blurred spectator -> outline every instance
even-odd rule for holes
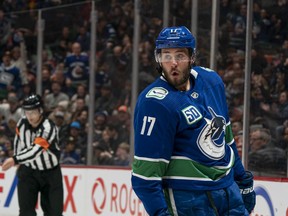
[[[9,92],[8,95],[7,99],[7,103],[4,103],[0,104],[0,113],[4,118],[4,123],[8,124],[9,121],[12,120],[17,123],[20,118],[21,118],[22,114],[21,108],[19,106],[19,100],[15,92]]]
[[[114,161],[112,155],[108,152],[106,151],[104,146],[98,143],[96,145],[94,142],[93,146],[94,144],[93,152],[92,165],[113,165]]]
[[[105,48],[104,44],[105,45],[107,40],[115,40],[117,34],[115,29],[113,25],[109,23],[108,22],[107,18],[107,14],[104,14],[103,10],[102,13],[99,13],[99,18],[97,24],[96,33],[97,37],[96,46],[98,51],[103,51]]]
[[[101,139],[102,135],[103,132],[106,127],[108,115],[107,112],[103,111],[99,112],[96,112],[94,116],[94,128],[93,141],[97,142],[98,141]]]
[[[89,95],[87,91],[87,87],[85,85],[81,84],[79,84],[78,86],[77,84],[77,89],[76,93],[72,96],[70,101],[71,105],[71,110],[75,110],[76,108],[76,102],[77,98],[82,98],[84,101],[85,106],[89,107]]]
[[[49,68],[44,66],[42,69],[42,95],[46,95],[50,93],[51,93],[51,87],[52,83],[51,80],[51,76],[52,74],[50,69]]]
[[[87,86],[88,82],[88,76],[89,58],[87,54],[88,53],[81,52],[81,46],[78,42],[74,42],[72,45],[72,53],[67,55],[65,59],[65,65],[67,82],[66,83],[69,88],[69,90],[67,90],[69,96],[72,96],[76,91],[77,85],[81,83]]]
[[[48,68],[51,72],[54,68],[55,70],[56,64],[55,59],[54,61],[51,51],[49,50],[51,49],[46,48],[48,49],[44,49],[42,52],[42,63],[43,67],[44,67]]]
[[[54,73],[52,74],[51,79],[52,82],[56,81],[60,83],[61,85],[61,87],[62,91],[66,93],[67,87],[68,89],[67,84],[68,82],[65,76],[64,71],[64,65],[63,63],[59,63],[56,67]]]
[[[64,148],[61,152],[60,161],[61,164],[71,164],[69,165],[76,164],[80,164],[81,162],[81,157],[79,153],[76,150],[75,145],[76,147],[75,140],[73,137],[68,137],[64,144]]]
[[[73,105],[75,105],[71,107],[72,121],[77,120],[77,118],[83,110],[87,110],[86,111],[88,110],[88,106],[86,106],[84,98],[80,97],[78,98],[77,98]]]
[[[123,88],[122,90],[119,97],[118,104],[121,105],[130,106],[131,102],[131,97],[132,87],[132,83],[130,79],[127,79],[125,82],[124,90]]]
[[[245,50],[245,39],[246,25],[247,5],[245,4],[241,4],[239,9],[239,13],[236,19],[234,26],[234,31],[230,38],[230,44],[228,44],[238,50]]]
[[[81,156],[81,162],[83,162],[84,163],[86,159],[87,149],[87,135],[85,135],[85,131],[83,130],[86,128],[82,128],[80,123],[77,121],[73,121],[70,125],[68,131],[68,135],[67,133],[66,137],[70,137],[69,136],[74,138],[76,146],[76,150]]]
[[[113,123],[108,123],[104,131],[108,133],[109,139],[110,147],[113,152],[114,155],[118,147],[121,142],[129,142],[129,136],[127,141],[127,137],[124,135],[128,135],[126,134],[121,134],[121,132],[119,131],[117,126]]]
[[[111,123],[113,120],[113,125],[115,125],[116,129],[117,130],[119,134],[119,138],[122,142],[126,142],[129,143],[130,132],[130,128],[126,128],[128,127],[127,122],[131,120],[130,117],[130,112],[129,107],[125,105],[120,105],[111,118],[110,121]]]
[[[4,55],[3,54],[3,52],[7,47],[7,45],[9,41],[10,35],[11,37],[12,28],[11,24],[12,24],[10,19],[5,16],[5,14],[4,10],[0,7],[0,56]]]
[[[87,31],[87,27],[85,26],[79,26],[78,29],[78,33],[76,37],[76,42],[78,42],[79,43],[81,47],[83,52],[89,53],[90,47],[90,32]]]
[[[4,160],[8,158],[9,157],[13,156],[13,150],[12,141],[5,135],[1,135],[0,138],[0,164],[4,162]]]
[[[85,135],[86,137],[87,133],[87,129],[86,131],[88,124],[88,109],[82,109],[78,114],[75,119],[75,121],[78,121],[83,129],[84,132],[85,130],[85,133],[81,134],[82,136]]]
[[[288,152],[288,125],[284,126],[284,127],[279,140],[278,139],[277,146],[278,146],[283,149],[287,151],[285,152]],[[286,121],[288,121],[287,119]]]
[[[98,112],[103,111],[107,111],[110,116],[117,105],[117,103],[118,99],[115,97],[112,91],[112,86],[109,84],[104,84],[106,85],[102,85],[100,91],[101,96],[98,98],[96,98],[95,105],[95,111]],[[113,87],[114,89],[114,86]]]
[[[2,63],[0,66],[0,99],[6,98],[9,91],[19,91],[22,84],[23,84],[22,79],[20,72],[20,70],[11,63],[11,53],[10,51],[6,51],[2,57]]]
[[[11,61],[13,65],[14,65],[20,70],[21,76],[25,76],[24,71],[26,71],[27,67],[27,54],[26,45],[24,39],[23,32],[19,31],[17,31],[14,36],[14,37],[17,36],[17,39],[19,43],[19,45],[14,46],[11,51],[12,60]],[[27,83],[26,77],[22,77],[23,81],[26,81]]]
[[[97,98],[101,96],[101,95],[100,91],[102,86],[105,85],[111,84],[111,81],[108,73],[108,69],[109,67],[107,62],[101,62],[101,65],[100,63],[97,72],[96,70],[95,79],[95,98]]]
[[[236,135],[240,133],[241,131],[242,133],[243,127],[242,121],[235,121],[233,122],[232,123],[232,129],[233,135]]]
[[[45,112],[49,113],[53,111],[58,104],[59,102],[64,101],[69,101],[69,96],[61,90],[61,85],[59,82],[55,81],[53,81],[51,85],[51,93],[47,94],[44,98]]]
[[[52,46],[51,44],[51,49],[54,57],[57,63],[62,62],[64,62],[64,60],[66,57],[69,50],[71,49],[73,38],[71,34],[70,28],[67,26],[63,26],[62,28],[61,35],[57,38],[55,43]]]
[[[270,17],[268,13],[265,9],[261,9],[259,15],[259,20],[257,20],[254,22],[253,33],[253,39],[259,41],[268,43],[270,40],[270,36],[269,32],[271,29],[271,22]]]
[[[119,93],[118,89],[123,89],[125,84],[125,80],[129,78],[131,73],[130,69],[131,69],[129,64],[130,60],[130,58],[129,53],[125,53],[123,49],[123,46],[119,45],[116,45],[113,49],[113,55],[111,59],[109,71],[109,76],[111,79],[111,83],[113,87],[113,91],[114,95],[118,97],[120,92]]]
[[[110,136],[108,132],[109,131],[104,130],[102,134],[102,136],[100,140],[93,143],[94,149],[94,153],[92,165],[113,165],[114,161],[113,156],[115,152],[112,150],[110,140]]]
[[[64,141],[67,137],[66,134],[67,136],[69,125],[65,123],[65,118],[64,120],[65,113],[62,111],[56,109],[49,115],[49,119],[51,119],[55,124],[58,129],[59,142],[62,147]]]
[[[255,73],[261,73],[261,69],[262,70],[267,67],[267,61],[261,53],[254,48],[255,49],[251,49],[251,71],[253,71]]]
[[[275,173],[280,175],[285,173],[287,168],[287,164],[286,153],[283,149],[276,147],[272,140],[269,129],[263,128],[259,128],[251,131],[250,138],[250,149],[248,157],[249,158],[248,162],[248,166],[249,170],[259,172],[265,172],[265,174],[271,173]]]
[[[276,134],[275,134],[277,142],[281,139],[284,137],[282,137],[284,133],[284,130],[287,126],[288,128],[288,119],[287,119],[285,120],[284,120],[283,124],[280,125],[276,127]]]
[[[239,157],[242,158],[242,154],[243,142],[243,133],[244,132],[240,131],[238,133],[234,135],[234,138],[236,145]]]
[[[130,145],[124,142],[123,142],[121,143],[120,143],[116,151],[113,165],[120,166],[128,166],[130,161]]]
[[[62,101],[60,102],[59,102],[55,108],[48,116],[48,118],[52,120],[53,121],[55,121],[55,116],[58,111],[58,114],[64,114],[63,118],[64,124],[70,124],[71,122],[71,117],[72,115],[68,109],[69,101]]]
[[[275,136],[276,133],[275,128],[278,126],[282,125],[284,121],[288,119],[288,92],[286,91],[282,91],[279,96],[278,101],[268,104],[270,103],[264,103],[264,102],[260,104],[260,107],[263,112],[265,119],[266,117],[269,122],[269,125],[273,136]]]

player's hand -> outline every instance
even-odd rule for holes
[[[11,157],[7,159],[6,159],[2,165],[2,170],[5,171],[9,169],[16,164],[15,163],[15,162],[13,158]]]
[[[253,175],[251,172],[247,171],[244,179],[240,181],[236,181],[237,184],[240,190],[245,207],[249,213],[250,214],[254,208],[256,203],[256,195],[253,186]]]

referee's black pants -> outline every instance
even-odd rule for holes
[[[17,188],[18,192],[18,201],[20,209],[20,213],[19,216],[37,216],[35,209],[37,203],[38,197],[39,191],[41,195],[40,201],[41,207],[44,213],[44,216],[62,216],[63,208],[63,189],[62,174],[60,166],[58,166],[52,169],[43,171],[34,170],[24,165],[20,165],[17,172],[18,180],[18,184]]]

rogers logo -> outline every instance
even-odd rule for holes
[[[103,179],[101,178],[97,178],[95,184],[93,185],[92,192],[92,200],[94,211],[98,214],[102,214],[102,212],[105,206],[106,200],[106,190]],[[97,197],[97,201],[96,199],[95,197]],[[94,195],[97,194],[96,196]]]

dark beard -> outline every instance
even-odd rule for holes
[[[190,75],[190,68],[188,68],[185,72],[183,76],[180,80],[176,82],[173,80],[169,78],[165,75],[166,73],[167,72],[163,70],[163,73],[162,74],[169,84],[173,86],[177,89],[181,89],[189,79]]]

